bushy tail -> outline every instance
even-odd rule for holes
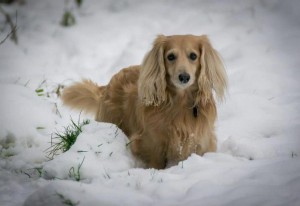
[[[96,84],[89,80],[85,80],[83,81],[75,84],[68,87],[63,90],[63,93],[61,99],[62,99],[64,104],[71,107],[72,108],[81,110],[88,113],[92,113],[95,114],[98,110],[102,93],[105,87],[100,87]]]

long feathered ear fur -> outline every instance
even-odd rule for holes
[[[166,71],[164,63],[164,44],[166,37],[160,34],[153,43],[153,47],[149,53],[145,57],[141,67],[140,74],[138,82],[138,93],[139,97],[143,103],[147,106],[153,105],[154,106],[158,106],[162,103],[166,101],[167,97],[166,90],[167,83],[166,82]]]
[[[213,97],[212,90],[214,90],[217,100],[221,101],[224,99],[224,95],[227,87],[227,77],[223,63],[220,56],[216,50],[212,47],[209,40],[204,34],[203,36],[200,36],[201,57],[200,59],[201,69],[200,74],[198,80],[199,89],[199,93],[197,99],[197,101],[204,105]]]

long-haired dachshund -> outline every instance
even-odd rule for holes
[[[153,43],[153,47],[145,57],[141,65],[128,67],[115,74],[107,86],[100,86],[88,80],[78,83],[66,88],[63,92],[62,99],[65,104],[84,111],[94,113],[97,121],[114,123],[127,135],[131,142],[130,146],[132,153],[144,161],[147,167],[160,169],[177,163],[185,159],[193,153],[201,155],[207,152],[214,152],[216,148],[216,137],[214,131],[214,124],[217,115],[215,99],[222,100],[227,86],[227,78],[225,70],[219,55],[211,45],[207,36],[182,35],[168,36],[159,35]]]

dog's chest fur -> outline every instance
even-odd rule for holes
[[[152,141],[158,143],[154,145],[162,148],[154,148],[154,150],[159,150],[166,159],[167,165],[175,164],[185,159],[193,153],[201,155],[204,153],[203,148],[206,148],[208,136],[205,128],[207,128],[207,121],[205,117],[202,113],[200,107],[194,107],[191,101],[181,101],[180,104],[175,102],[172,105],[161,108],[146,108],[144,119],[145,133],[149,133],[146,135],[154,139]]]

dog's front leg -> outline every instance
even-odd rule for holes
[[[147,168],[164,169],[166,166],[166,155],[163,143],[154,142],[152,138],[147,135],[143,134],[135,134],[130,136],[130,141],[131,139],[130,146],[131,150],[133,154],[142,160],[143,160],[146,165]]]

